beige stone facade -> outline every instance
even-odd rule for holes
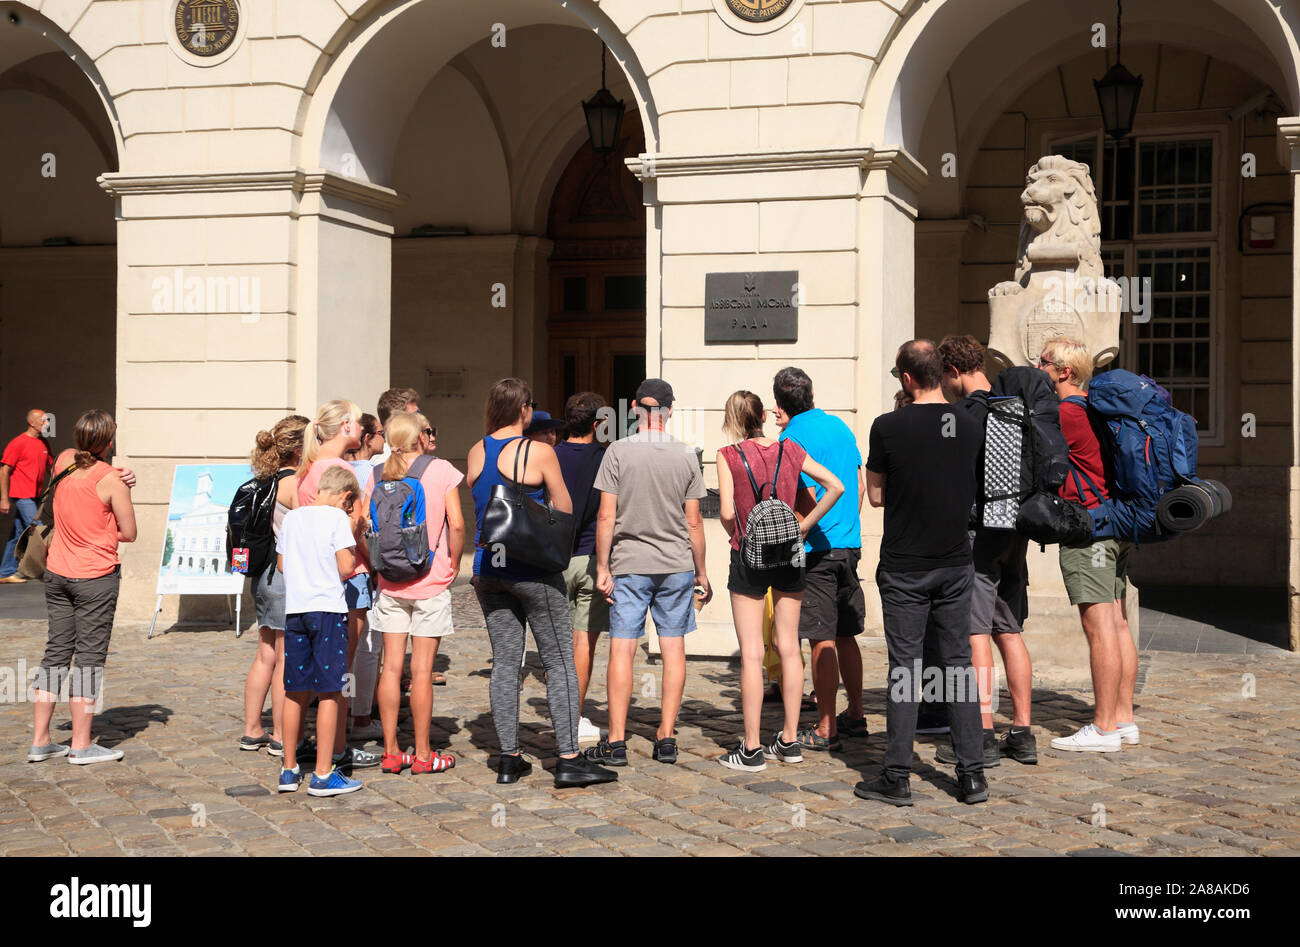
[[[217,57],[186,52],[175,32],[176,0],[0,2],[0,118],[6,137],[0,218],[1,418],[14,431],[24,409],[37,403],[59,415],[62,447],[80,410],[111,405],[120,423],[118,455],[137,469],[142,540],[127,552],[123,616],[149,614],[173,464],[246,457],[256,429],[339,396],[369,407],[390,383],[420,388],[446,458],[462,459],[477,435],[484,389],[506,373],[530,377],[544,406],[557,411],[569,378],[632,371],[641,350],[605,344],[619,264],[644,273],[644,370],[672,380],[707,462],[719,445],[722,400],[737,387],[768,395],[774,370],[797,362],[814,377],[818,405],[845,417],[864,443],[870,422],[893,398],[888,367],[897,344],[914,335],[966,330],[987,339],[986,288],[1009,274],[1024,168],[1062,141],[1077,145],[1100,126],[1090,82],[1107,67],[1093,24],[1113,25],[1114,5],[1100,0],[805,0],[759,26],[742,23],[722,0],[242,0],[236,35]],[[1130,0],[1125,9],[1125,61],[1146,79],[1134,140],[1211,140],[1210,225],[1177,245],[1210,249],[1208,421],[1201,459],[1238,497],[1232,517],[1174,545],[1142,554],[1138,572],[1157,580],[1300,587],[1300,454],[1292,233],[1293,116],[1300,110],[1300,12],[1268,0]],[[802,294],[798,343],[704,344],[704,274],[797,269]],[[611,192],[575,198],[578,214],[560,219],[557,198],[588,140],[580,104],[600,86],[600,41],[610,48],[609,87],[629,108],[627,168],[642,202],[629,210]],[[634,220],[635,237],[583,243],[581,228],[619,215]],[[1267,252],[1237,245],[1252,216],[1274,216],[1276,240]],[[587,323],[571,312],[568,279],[605,280],[604,303],[590,288]],[[879,517],[865,517],[863,578],[874,570]],[[722,641],[731,633],[725,603],[702,616]],[[711,530],[714,584],[723,584],[723,536]],[[1150,246],[1135,236],[1122,250],[1137,259]],[[1239,173],[1244,152],[1257,158],[1252,178]]]

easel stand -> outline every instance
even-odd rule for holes
[[[241,637],[244,631],[241,618],[242,612],[242,589],[240,594],[233,596],[234,600],[233,620],[237,639]],[[163,595],[158,594],[154,612],[147,638],[147,640],[152,639],[157,619],[162,609]],[[227,601],[228,615],[230,612],[230,596],[226,596]]]

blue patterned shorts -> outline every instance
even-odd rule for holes
[[[325,694],[343,691],[344,676],[348,670],[348,636],[346,615],[324,612],[287,614],[285,634],[285,692],[313,692]]]

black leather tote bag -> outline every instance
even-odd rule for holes
[[[516,453],[511,484],[499,484],[494,486],[484,512],[478,545],[487,549],[500,545],[505,551],[507,565],[518,562],[552,573],[564,572],[570,562],[574,524],[573,515],[554,510],[548,498],[545,503],[540,503],[525,494],[524,487],[520,482],[520,454],[526,471],[531,441],[527,441]]]

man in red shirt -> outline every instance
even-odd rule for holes
[[[0,567],[0,583],[17,584],[27,581],[17,574],[16,546],[21,534],[37,515],[37,500],[43,489],[46,476],[52,463],[52,458],[41,436],[45,423],[45,411],[33,408],[27,415],[27,429],[7,444],[0,459],[0,514],[8,514],[12,510],[15,515],[13,536],[6,545]]]
[[[1115,752],[1124,744],[1140,742],[1132,706],[1139,658],[1125,614],[1125,576],[1132,543],[1112,538],[1090,540],[1075,546],[1060,545],[1060,567],[1070,602],[1078,608],[1089,646],[1095,705],[1094,720],[1074,734],[1051,740],[1053,749],[1082,752]],[[1059,494],[1092,510],[1108,498],[1103,450],[1084,406],[1063,400],[1060,406],[1061,429],[1068,446],[1071,471]],[[1080,341],[1056,337],[1046,342],[1037,366],[1051,377],[1061,399],[1073,396],[1086,398],[1086,387],[1092,376],[1092,356]]]

